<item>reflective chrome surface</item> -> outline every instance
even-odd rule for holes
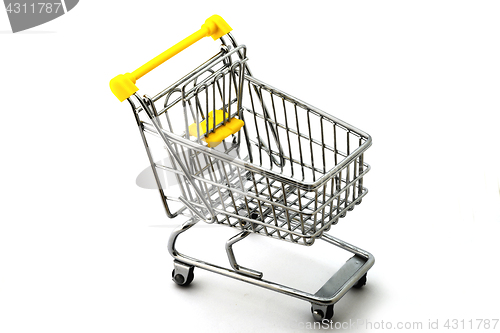
[[[173,278],[176,283],[187,286],[193,279],[193,267],[198,267],[311,302],[313,315],[318,321],[333,314],[333,305],[364,276],[374,263],[373,255],[325,233],[359,203],[368,191],[363,186],[363,177],[371,169],[364,159],[364,153],[371,145],[371,137],[364,132],[300,100],[253,77],[248,65],[247,52],[245,45],[238,45],[231,33],[222,38],[220,52],[188,74],[153,97],[134,95],[129,99],[167,215],[172,218],[183,214],[190,219],[173,231],[167,248],[175,260]],[[238,265],[232,246],[252,234],[257,234],[307,246],[311,245],[318,239],[355,254],[314,294],[308,293],[263,279],[263,273]],[[239,233],[225,243],[231,270],[178,253],[175,246],[177,237],[199,221],[221,224],[239,229]],[[226,138],[217,148],[209,148],[203,139],[234,116],[246,122],[239,132]],[[206,133],[201,133],[197,125],[197,136],[189,136],[189,126],[209,118],[209,113],[215,110],[224,110],[222,124],[206,122]],[[164,187],[158,175],[163,172],[173,175],[176,181],[175,186]]]

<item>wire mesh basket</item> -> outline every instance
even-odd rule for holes
[[[176,154],[188,169],[215,214],[215,222],[259,234],[300,244],[310,245],[358,203],[367,192],[363,185],[363,177],[370,168],[365,162],[363,153],[371,145],[371,138],[364,132],[253,77],[248,70],[245,46],[238,46],[233,38],[216,56],[189,75],[147,101],[147,106],[156,114],[155,119],[167,138],[171,141],[174,151],[169,153],[168,164],[155,163],[155,168],[174,173],[181,169],[172,154]],[[216,123],[212,124],[210,114],[214,110],[222,110],[225,116],[221,126],[235,118],[243,120],[245,125],[241,131],[226,138],[215,149],[210,149],[204,139],[219,128]],[[205,216],[211,214],[182,173],[177,173],[179,178],[180,194]],[[193,137],[188,127],[208,118],[206,133],[200,133],[200,127]],[[146,133],[159,136],[149,118],[140,122]],[[162,104],[161,110],[156,104]]]
[[[172,234],[169,249],[175,259],[174,282],[187,285],[192,279],[192,267],[197,266],[311,301],[316,310],[322,312],[321,318],[329,317],[331,307],[349,289],[362,280],[373,263],[373,257],[368,253],[323,233],[361,202],[367,191],[363,186],[363,178],[370,168],[364,160],[364,152],[371,146],[371,137],[364,132],[298,99],[255,78],[249,69],[246,46],[237,44],[229,26],[217,15],[208,20],[199,31],[135,71],[117,77],[111,81],[111,89],[120,100],[128,100],[132,107],[168,217],[186,215],[191,219]],[[258,234],[302,245],[311,245],[319,238],[354,253],[355,260],[344,268],[352,273],[336,292],[325,284],[328,297],[324,297],[325,289],[314,295],[307,294],[262,280],[262,273],[241,267],[236,262],[231,246],[251,234]],[[219,52],[192,71],[153,97],[137,95],[136,80],[181,50],[207,35],[220,40],[222,44]],[[175,249],[175,238],[200,220],[237,228],[243,232],[227,242],[226,247],[233,272],[181,255]],[[162,173],[173,179],[174,186],[165,187],[161,180]]]

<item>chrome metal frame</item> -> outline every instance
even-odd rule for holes
[[[134,95],[128,99],[133,111],[168,218],[184,215],[190,219],[173,231],[169,241],[169,250],[174,259],[175,269],[185,282],[192,278],[192,267],[198,267],[311,302],[316,317],[326,313],[373,265],[374,259],[371,254],[325,233],[359,203],[368,191],[363,186],[363,177],[371,168],[364,160],[364,153],[371,145],[371,137],[366,133],[296,98],[253,77],[248,65],[245,46],[237,44],[231,33],[221,39],[222,45],[218,53],[187,75],[153,97]],[[231,246],[253,233],[308,246],[319,239],[353,253],[353,257],[314,295],[262,279],[263,273],[238,265]],[[231,269],[224,268],[180,254],[175,248],[176,238],[201,220],[207,223],[224,224],[242,231],[226,242],[226,249]],[[227,138],[220,144],[221,149],[209,148],[204,141],[205,137],[234,117],[242,120],[246,123],[238,133]],[[206,124],[206,133],[202,134],[198,125],[196,137],[189,134],[189,125],[209,118],[209,112],[220,109],[224,111],[222,124]],[[164,171],[175,175],[179,190],[177,194],[166,193],[158,173]],[[170,163],[162,163],[155,160],[150,138],[159,137]],[[173,213],[169,202],[180,202],[183,206]],[[321,131],[312,130],[314,123],[319,124]]]
[[[235,260],[231,263],[232,269],[230,269],[209,263],[183,254],[178,251],[175,246],[179,235],[187,231],[197,223],[197,219],[192,218],[173,230],[168,241],[168,251],[174,259],[174,265],[177,269],[175,262],[180,262],[192,267],[196,267],[226,276],[300,299],[311,303],[314,309],[321,309],[326,306],[332,305],[339,301],[368,271],[374,264],[375,260],[372,254],[346,242],[327,234],[323,234],[319,239],[354,254],[317,292],[313,294],[287,286],[270,281],[262,279],[263,273],[236,265]],[[226,249],[236,242],[251,234],[243,231],[228,241],[226,245]]]

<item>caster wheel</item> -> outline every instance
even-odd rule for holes
[[[314,319],[319,322],[328,321],[329,321],[333,318],[334,312],[334,305],[322,306],[318,306],[313,304],[311,307],[311,311]]]
[[[340,215],[340,218],[344,218],[346,215],[346,213],[344,213]]]
[[[181,286],[187,286],[193,281],[194,277],[194,267],[190,267],[192,268],[189,268],[187,276],[178,272],[176,272],[176,269],[173,269],[172,274],[172,280],[177,284]]]
[[[367,274],[364,274],[353,287],[354,288],[359,289],[363,287],[365,284],[366,286],[367,278]]]

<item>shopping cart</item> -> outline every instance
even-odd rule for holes
[[[364,159],[364,153],[371,144],[370,135],[294,97],[255,78],[249,69],[246,46],[238,44],[231,33],[231,27],[220,17],[215,15],[206,20],[201,29],[131,73],[120,75],[110,81],[111,90],[120,101],[127,99],[132,108],[167,215],[170,219],[180,215],[188,216],[188,220],[172,232],[167,246],[174,259],[173,280],[180,285],[188,285],[193,279],[193,268],[197,267],[308,301],[312,304],[311,310],[316,320],[332,319],[334,305],[349,289],[362,287],[366,282],[366,273],[374,263],[374,257],[369,253],[325,233],[360,202],[367,192],[363,185],[363,177],[370,170]],[[263,279],[263,273],[237,264],[232,246],[252,233],[307,246],[319,239],[355,254],[315,293],[309,293]],[[136,80],[184,49],[208,35],[222,43],[218,53],[191,72],[153,97],[139,95]],[[225,268],[178,253],[175,246],[177,237],[200,221],[228,226],[241,230],[238,234],[227,241],[225,246],[231,268]],[[160,176],[165,172],[173,178],[177,186],[170,186],[167,194]]]

